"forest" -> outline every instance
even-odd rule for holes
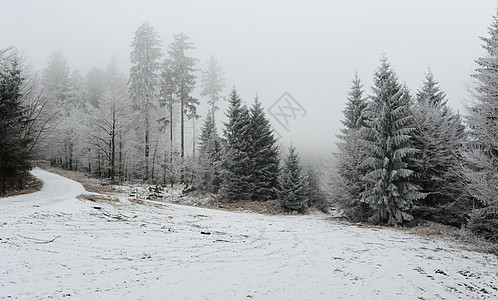
[[[385,55],[374,73],[372,91],[368,96],[360,78],[355,75],[345,102],[343,129],[337,134],[339,151],[322,164],[321,171],[302,165],[297,148],[291,145],[287,150],[281,147],[263,107],[257,96],[248,105],[234,87],[227,96],[221,67],[213,55],[204,70],[198,70],[198,59],[189,55],[195,44],[183,33],[176,34],[167,49],[161,49],[158,34],[150,24],[144,23],[131,35],[130,74],[119,68],[115,59],[111,59],[105,69],[94,67],[85,75],[70,68],[61,52],[53,52],[44,70],[34,71],[14,47],[0,50],[0,176],[2,193],[11,188],[22,188],[24,178],[35,160],[48,160],[52,166],[108,179],[112,183],[141,182],[153,185],[187,184],[201,193],[217,194],[226,201],[263,201],[277,199],[286,210],[304,213],[310,205],[324,210],[330,205],[339,208],[347,219],[377,224],[410,225],[425,220],[461,227],[464,231],[492,242],[498,242],[498,93],[498,16],[495,16],[481,44],[486,54],[476,59],[476,67],[470,78],[473,82],[473,100],[466,115],[454,112],[448,105],[445,93],[434,74],[429,69],[420,87],[413,95],[401,81]],[[197,112],[201,102],[209,107],[204,117]],[[216,120],[223,113],[228,120],[218,129]],[[218,106],[226,98],[228,109],[221,113]],[[194,88],[200,88],[201,100],[193,96]],[[200,130],[194,125],[202,119]]]

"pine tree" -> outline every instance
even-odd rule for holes
[[[461,167],[463,160],[461,150],[465,142],[465,132],[459,116],[449,111],[445,94],[440,88],[432,73],[429,71],[426,75],[422,88],[418,91],[415,104],[412,108],[415,129],[412,134],[412,145],[419,150],[411,160],[411,164],[417,175],[413,180],[427,196],[419,201],[415,212],[418,217],[457,226],[462,225],[465,220],[465,200],[463,171]]]
[[[467,227],[473,232],[482,236],[491,241],[498,242],[498,123],[498,87],[496,83],[498,79],[498,9],[492,23],[488,29],[489,37],[482,37],[483,47],[487,53],[476,61],[477,67],[473,76],[476,82],[474,102],[469,111],[468,124],[471,130],[472,142],[468,145],[469,150],[467,156],[469,166],[466,175],[468,181],[467,190],[477,202],[477,208],[472,213]]]
[[[293,211],[300,211],[304,208],[308,201],[308,191],[306,183],[306,179],[301,173],[302,168],[300,164],[300,159],[295,148],[291,145],[288,153],[284,160],[279,180],[280,187],[277,193],[278,194],[278,198],[284,208]]]
[[[216,126],[211,111],[209,111],[204,122],[201,132],[199,144],[198,170],[196,180],[196,184],[200,190],[207,191],[213,193],[217,193],[219,189],[221,180],[220,175],[221,145],[221,140],[217,132]]]
[[[224,123],[225,126],[224,133],[226,141],[222,158],[222,167],[221,174],[222,180],[221,189],[221,193],[227,200],[251,200],[253,188],[253,178],[251,156],[253,149],[250,130],[251,130],[251,123],[249,110],[243,105],[241,99],[234,88],[229,97],[229,107],[227,112],[228,122]]]
[[[160,65],[159,60],[162,56],[160,48],[160,42],[154,28],[147,23],[143,23],[136,31],[132,45],[133,49],[130,56],[130,61],[132,65],[130,71],[129,86],[129,90],[134,109],[139,112],[141,121],[144,128],[144,145],[143,149],[144,153],[144,167],[143,180],[149,180],[150,150],[151,126],[152,126],[151,117],[151,110],[154,109],[157,99],[156,93],[158,88]]]
[[[23,80],[19,66],[19,60],[16,54],[9,55],[7,49],[0,51],[0,153],[0,178],[2,185],[2,193],[6,193],[6,183],[7,179],[20,179],[22,189],[22,175],[31,168],[30,159],[31,154],[28,149],[28,146],[31,141],[25,134],[25,129],[31,120],[27,118],[27,110],[22,106],[21,97],[22,99],[21,90]]]
[[[207,70],[203,72],[202,77],[202,87],[201,96],[208,97],[208,104],[214,120],[215,111],[219,109],[217,103],[219,100],[224,87],[224,80],[222,76],[222,71],[215,57],[211,55],[208,65]]]
[[[409,213],[415,201],[424,197],[419,187],[412,182],[413,173],[408,164],[410,158],[415,154],[416,150],[410,146],[411,134],[413,130],[411,126],[412,118],[409,109],[409,96],[405,87],[399,84],[396,75],[385,57],[381,59],[381,65],[375,74],[372,100],[364,111],[365,125],[361,130],[365,138],[364,140],[367,158],[363,161],[363,165],[368,169],[363,179],[366,185],[361,200],[369,204],[374,211],[371,221],[376,222],[385,221],[390,225],[398,224],[413,218]]]
[[[348,95],[346,107],[343,112],[345,118],[342,122],[345,126],[338,137],[342,142],[338,143],[339,153],[335,154],[336,158],[337,168],[338,175],[331,183],[333,186],[331,195],[334,200],[343,210],[346,215],[355,219],[363,219],[367,217],[368,213],[368,207],[365,203],[361,202],[361,195],[364,190],[364,185],[362,180],[362,176],[366,170],[360,166],[365,156],[362,152],[361,135],[359,131],[363,124],[363,119],[362,114],[367,105],[367,100],[363,96],[364,91],[360,79],[356,72]]]
[[[253,186],[252,199],[262,201],[276,198],[276,191],[278,188],[279,162],[279,150],[271,126],[270,122],[265,116],[264,111],[257,97],[250,111],[251,116],[250,125],[250,131],[253,151],[250,155],[251,165],[251,170],[253,174],[252,181]]]
[[[183,162],[185,151],[185,145],[184,118],[186,115],[189,119],[197,117],[197,106],[200,102],[191,95],[196,83],[194,72],[196,71],[195,66],[197,59],[187,56],[187,51],[195,48],[193,47],[193,43],[189,41],[191,39],[183,33],[181,33],[174,36],[174,42],[168,47],[169,60],[167,64],[168,66],[168,79],[172,81],[173,91],[176,98],[180,105],[180,156]],[[182,180],[184,179],[184,175],[182,171]]]

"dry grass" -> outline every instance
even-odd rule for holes
[[[274,215],[277,214],[284,214],[287,212],[281,206],[277,200],[259,201],[243,201],[231,202],[223,201],[217,200],[219,201],[214,201],[205,207],[211,208],[220,209],[231,211],[249,211],[262,214]]]
[[[117,197],[113,197],[109,195],[105,195],[103,194],[99,195],[91,194],[82,194],[77,197],[78,199],[87,200],[94,202],[109,202],[114,203],[114,204],[119,202],[119,200]]]

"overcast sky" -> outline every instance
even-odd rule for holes
[[[161,36],[164,51],[172,41],[174,33],[185,32],[198,48],[191,54],[200,60],[198,67],[203,69],[210,55],[217,58],[226,76],[226,96],[234,85],[246,102],[251,103],[256,93],[267,110],[287,91],[307,113],[298,112],[295,119],[289,119],[288,131],[272,117],[273,126],[282,135],[284,146],[291,140],[305,156],[326,154],[335,149],[336,135],[342,126],[340,122],[350,84],[356,69],[364,84],[366,94],[370,94],[373,74],[378,66],[381,55],[385,53],[402,82],[406,82],[413,94],[419,87],[429,67],[448,95],[450,106],[461,111],[468,96],[465,86],[471,82],[469,76],[475,67],[475,59],[483,54],[479,37],[486,35],[497,5],[496,0],[422,0],[402,1],[398,0],[284,1],[136,1],[0,0],[0,49],[13,45],[23,52],[36,69],[44,68],[52,51],[61,50],[71,69],[77,68],[85,74],[92,66],[104,68],[112,56],[116,57],[124,72],[128,72],[130,47],[135,30],[147,20]]]

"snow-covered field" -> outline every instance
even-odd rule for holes
[[[327,215],[315,214],[304,216],[271,216],[240,212],[229,212],[168,204],[147,205],[131,203],[123,199],[118,203],[98,203],[74,198],[85,191],[80,184],[60,176],[37,169],[33,173],[44,181],[44,187],[39,193],[0,199],[0,298],[39,299],[75,298],[80,299],[459,299],[498,299],[498,261],[495,255],[463,250],[459,244],[436,237],[428,238],[388,228],[361,228],[339,222]]]

